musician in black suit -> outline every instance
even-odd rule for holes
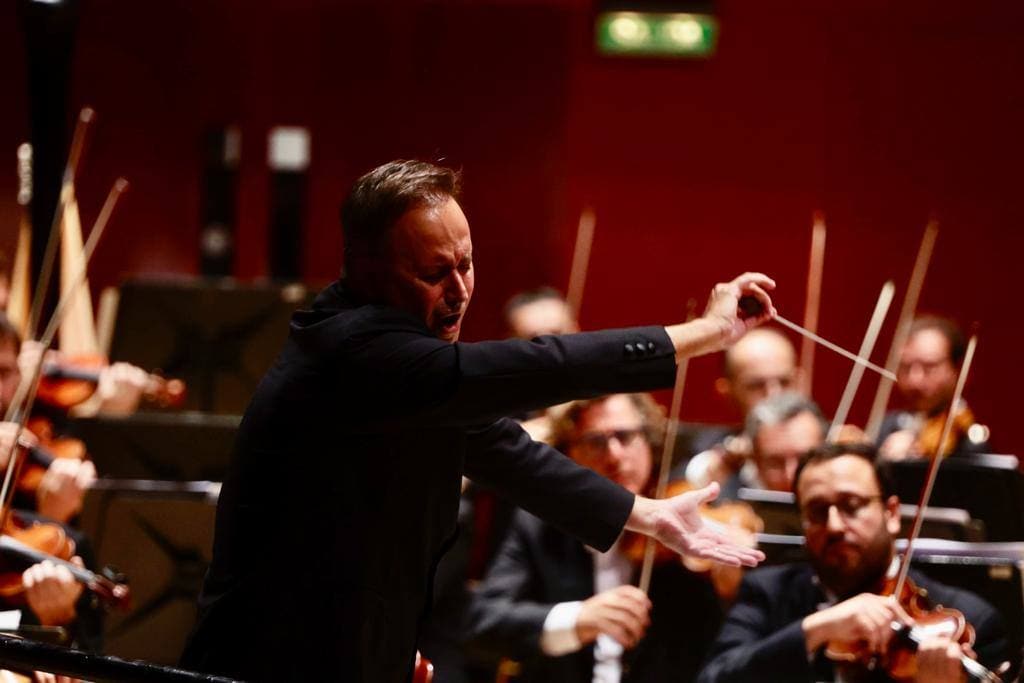
[[[885,579],[895,576],[894,539],[900,528],[899,499],[889,494],[885,476],[875,468],[873,448],[845,445],[818,448],[805,460],[796,476],[796,492],[805,530],[805,543],[810,562],[763,568],[746,574],[737,601],[729,613],[699,680],[703,683],[835,680],[838,667],[824,655],[827,644],[865,643],[869,652],[883,651],[894,636],[893,622],[908,622],[908,616],[894,601],[877,593]],[[995,609],[971,593],[943,585],[912,571],[910,579],[926,590],[929,601],[961,611],[977,633],[973,652],[942,635],[927,636],[919,647],[917,681],[932,683],[965,680],[961,657],[965,654],[993,670],[1012,657],[1001,618]],[[889,680],[881,670],[872,672],[857,668],[843,671],[843,680]]]
[[[406,681],[412,670],[418,627],[430,602],[433,570],[453,538],[462,473],[498,488],[516,502],[599,549],[607,549],[625,527],[657,535],[668,547],[733,563],[755,563],[761,557],[702,525],[696,507],[716,493],[714,487],[660,502],[637,496],[533,441],[506,415],[576,398],[669,385],[673,380],[676,358],[719,350],[774,313],[764,288],[775,285],[766,275],[748,274],[715,288],[705,316],[685,324],[500,342],[456,343],[475,280],[469,225],[457,202],[458,178],[454,172],[421,162],[392,162],[360,177],[342,208],[346,275],[319,295],[311,310],[295,314],[284,350],[261,383],[241,425],[231,467],[220,496],[213,559],[201,597],[201,616],[182,660],[187,666],[250,680],[309,680],[317,676],[376,683]],[[747,320],[737,306],[740,295],[756,295],[766,306],[763,315]]]
[[[899,460],[930,457],[932,453],[921,442],[920,436],[926,425],[941,426],[949,409],[966,350],[966,340],[960,328],[951,319],[935,316],[924,316],[913,321],[901,352],[896,385],[900,409],[887,412],[880,427],[877,441],[880,457],[887,460]],[[945,455],[959,456],[993,452],[988,427],[975,421],[973,413],[962,398],[956,408],[957,418],[951,437],[953,441],[945,451]]]
[[[676,557],[655,566],[649,598],[635,586],[639,566],[633,554],[642,547],[623,548],[628,541],[621,539],[605,553],[598,552],[520,509],[494,561],[471,601],[467,628],[470,644],[519,661],[522,669],[517,681],[575,683],[692,680],[722,620],[718,600],[708,579],[689,572]],[[620,394],[573,404],[555,426],[554,444],[576,461],[599,472],[633,492],[645,491],[652,479],[652,444],[658,445],[664,437],[664,419],[648,394]]]

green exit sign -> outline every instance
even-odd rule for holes
[[[598,15],[596,25],[596,37],[598,52],[611,55],[662,56],[673,57],[706,58],[712,55],[715,49],[718,31],[718,21],[709,14],[679,13],[624,12],[605,12]]]

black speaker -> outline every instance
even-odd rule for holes
[[[92,539],[99,566],[111,565],[126,575],[132,591],[133,604],[129,612],[113,611],[106,617],[104,631],[105,652],[109,654],[163,664],[176,664],[195,620],[196,602],[204,575],[210,561],[218,485],[207,482],[186,483],[145,481],[113,481],[100,479],[87,494],[81,516],[81,527]]]
[[[186,409],[227,414],[243,413],[262,376],[270,366],[286,340],[291,312],[311,302],[313,294],[303,285],[242,285],[230,280],[183,280],[132,280],[122,285],[118,313],[110,351],[112,360],[131,362],[148,370],[159,370],[167,376],[184,380],[187,386]]]

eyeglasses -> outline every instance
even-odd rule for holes
[[[589,456],[597,456],[605,453],[613,439],[618,442],[621,447],[627,448],[634,444],[639,437],[645,434],[645,430],[641,427],[636,428],[610,430],[602,432],[589,432],[582,435],[576,440],[576,444]]]
[[[833,505],[845,522],[854,518],[873,501],[882,499],[882,495],[864,496],[853,494],[847,494],[839,497],[834,501],[812,501],[802,506],[801,515],[804,527],[820,526],[827,523],[831,509]]]

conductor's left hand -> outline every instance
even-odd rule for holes
[[[720,491],[717,482],[706,487],[661,500],[656,500],[637,496],[633,509],[626,525],[628,529],[651,536],[667,547],[681,554],[707,559],[733,566],[755,566],[766,558],[762,552],[743,545],[730,535],[716,529],[716,525],[706,521],[699,514],[700,506],[715,499]]]

